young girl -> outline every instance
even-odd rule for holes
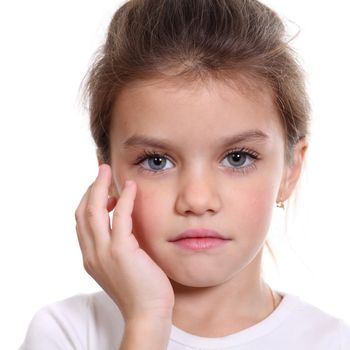
[[[284,25],[272,10],[254,0],[130,0],[118,9],[110,24],[107,39],[88,76],[85,92],[89,100],[91,132],[97,146],[98,176],[85,193],[76,211],[77,231],[85,268],[104,290],[90,295],[78,295],[43,308],[33,318],[21,349],[32,350],[65,349],[132,349],[234,349],[238,350],[275,349],[321,350],[350,349],[350,327],[340,320],[286,292],[272,290],[261,276],[261,263],[274,205],[283,208],[298,182],[308,144],[309,106],[302,73],[285,38]]]

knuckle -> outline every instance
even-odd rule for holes
[[[86,211],[86,215],[88,218],[92,218],[96,216],[96,210],[95,206],[94,206],[90,204],[88,206],[87,204]]]
[[[79,240],[79,244],[80,243],[82,242],[84,238],[78,224],[76,224],[75,228],[78,240]]]
[[[80,220],[81,214],[79,209],[77,209],[74,214],[75,218],[76,221]]]
[[[91,183],[87,189],[87,195],[90,195],[92,190],[95,185],[95,182]]]
[[[91,256],[85,255],[83,258],[83,265],[85,270],[90,274],[94,271],[94,265],[95,267],[94,259],[91,258]]]
[[[78,224],[76,224],[75,229],[78,236],[79,238],[80,234]]]

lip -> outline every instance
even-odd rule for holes
[[[171,242],[175,242],[181,240],[192,238],[212,238],[222,240],[229,240],[231,239],[225,237],[214,230],[202,228],[197,228],[199,229],[190,229],[183,232],[170,241]]]
[[[172,242],[176,245],[181,248],[183,248],[187,250],[196,251],[206,250],[221,247],[229,242],[229,240],[227,239],[216,238],[210,237],[203,237],[199,238],[198,237],[194,238],[185,238],[174,241]]]

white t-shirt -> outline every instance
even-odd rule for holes
[[[248,328],[227,336],[216,338],[210,338],[193,335],[172,325],[171,333],[167,350],[183,350],[187,349],[254,350],[350,350],[350,326],[310,304],[291,294],[279,292],[283,297],[282,301],[274,311],[266,318],[260,322]],[[20,350],[115,350],[119,348],[124,330],[124,323],[122,315],[115,304],[104,291],[95,293],[79,295],[48,305],[37,312],[30,323],[25,340]]]

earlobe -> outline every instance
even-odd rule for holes
[[[291,163],[286,165],[284,175],[281,184],[277,200],[277,202],[283,202],[287,200],[291,195],[297,184],[300,177],[304,162],[305,156],[308,146],[307,140],[305,138],[301,138],[294,148],[293,159]]]

